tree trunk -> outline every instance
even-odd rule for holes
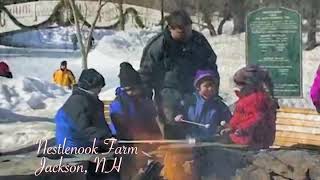
[[[211,19],[209,14],[205,13],[206,14],[203,14],[204,21],[207,25],[208,30],[209,29],[211,37],[212,36],[216,36],[217,34],[213,25],[212,24]]]
[[[234,16],[233,15],[234,27],[232,35],[233,34],[239,34],[243,32],[245,32],[245,13],[243,12],[239,12],[239,14]]]
[[[218,30],[218,34],[221,35],[223,31],[223,25],[224,25],[226,21],[230,20],[232,17],[232,16],[229,3],[227,1],[226,3],[225,1],[224,6],[222,13],[223,18],[221,22],[219,23]]]
[[[223,31],[223,26],[227,20],[226,18],[223,18],[221,22],[219,24],[217,32],[219,36],[220,35],[221,35]]]
[[[82,34],[80,28],[79,21],[75,8],[76,4],[75,6],[75,1],[73,0],[69,0],[70,5],[72,10],[74,21],[76,29],[76,34],[78,41],[80,45],[80,50],[82,57],[82,70],[87,69],[87,55],[85,46],[83,42]]]
[[[314,9],[317,7],[311,6],[313,7],[311,11],[312,11],[309,16],[307,20],[308,20],[309,26],[308,34],[307,37],[307,41],[305,50],[311,50],[315,48],[317,44],[316,41],[316,32],[317,24],[316,20],[317,21],[316,17],[317,13],[315,12],[318,10]]]
[[[164,23],[165,25],[164,20],[164,0],[161,0],[161,29],[164,30]]]
[[[120,22],[119,26],[120,24],[120,30],[123,30],[124,32],[125,28],[125,14],[123,8],[123,0],[119,0],[118,2],[120,15],[119,18],[119,22]]]
[[[230,6],[233,19],[234,26],[233,33],[234,34],[238,34],[244,32],[245,32],[245,19],[247,9],[246,11],[245,7],[245,0],[229,0],[229,4]]]

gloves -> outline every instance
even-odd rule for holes
[[[233,133],[237,136],[242,136],[246,135],[246,132],[240,129],[238,129]]]
[[[178,115],[173,119],[177,122],[181,122],[183,120],[183,116],[184,115],[180,114]]]
[[[221,136],[225,134],[230,133],[232,129],[230,128],[225,128],[221,130],[220,133]]]

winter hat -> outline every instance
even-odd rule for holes
[[[67,61],[62,61],[60,65],[61,66],[67,66]]]
[[[133,68],[131,64],[127,62],[124,62],[120,64],[120,72],[118,78],[119,76],[120,82],[120,86],[123,87],[127,87],[138,86],[142,84],[141,81],[141,79],[139,73]]]
[[[201,80],[205,78],[209,78],[213,80],[216,84],[218,80],[218,74],[213,71],[209,70],[198,70],[196,73],[194,80],[194,87],[197,87],[200,81]]]
[[[258,85],[265,85],[268,89],[270,93],[270,94],[273,98],[273,84],[270,76],[268,72],[257,65],[249,65],[243,68],[242,68],[236,72],[233,78],[235,83],[238,85],[246,86],[254,88],[259,88],[260,86]]]
[[[84,70],[83,70],[79,78],[78,85],[78,87],[88,90],[100,87],[104,87],[105,85],[105,81],[103,76],[98,72],[94,69],[86,69]]]
[[[261,78],[260,76],[263,76],[264,74],[263,70],[258,66],[256,65],[249,65],[243,68],[242,68],[236,72],[233,78],[235,83],[238,85],[254,85],[258,84]]]

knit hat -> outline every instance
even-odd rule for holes
[[[79,78],[78,85],[78,87],[88,90],[100,87],[104,87],[105,85],[105,81],[103,76],[98,72],[94,69],[86,69],[84,70],[83,70]]]
[[[271,78],[268,72],[257,65],[249,65],[243,68],[242,68],[236,72],[233,78],[235,83],[238,85],[246,86],[254,88],[259,88],[260,86],[258,85],[265,85],[268,89],[270,93],[271,96],[273,96],[273,84],[271,80]]]
[[[212,79],[216,84],[218,80],[219,79],[218,74],[213,71],[209,70],[198,70],[196,73],[194,80],[194,84],[193,82],[194,87],[197,87],[200,81],[201,80],[205,78],[207,78]]]
[[[120,86],[123,87],[127,87],[138,86],[142,84],[140,76],[138,72],[133,68],[131,64],[127,62],[124,62],[120,64],[120,72],[118,78],[119,76],[120,82]]]
[[[260,81],[264,79],[263,76],[265,76],[265,71],[260,68],[259,66],[255,65],[249,65],[243,68],[242,68],[236,72],[233,78],[235,83],[238,85],[255,85],[259,83]]]
[[[61,66],[67,66],[67,61],[62,61],[60,65]]]

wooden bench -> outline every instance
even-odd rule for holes
[[[276,139],[274,143],[275,146],[283,146],[287,147],[297,145],[309,145],[320,146],[320,115],[316,111],[311,109],[289,108],[282,108],[278,111],[277,116]],[[110,122],[109,110],[109,106],[112,101],[104,101],[105,105],[105,116],[107,121]]]
[[[320,115],[316,111],[311,109],[289,108],[281,108],[277,114],[277,126],[276,139],[274,144],[280,146],[290,146],[302,144],[320,146]]]

